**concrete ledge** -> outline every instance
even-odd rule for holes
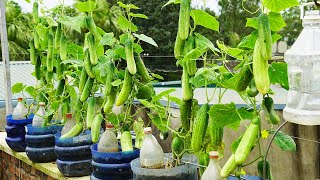
[[[90,178],[89,176],[79,177],[75,177],[71,178],[63,176],[58,169],[56,164],[55,162],[45,163],[35,163],[30,160],[27,156],[25,152],[16,152],[11,149],[10,148],[7,144],[5,140],[6,134],[6,132],[0,132],[0,150],[5,152],[10,155],[26,163],[44,173],[53,178],[61,180],[66,180],[64,179],[71,180],[89,180]]]

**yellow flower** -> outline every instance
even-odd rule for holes
[[[242,175],[246,175],[246,173],[242,167],[240,173]]]
[[[266,138],[264,139],[268,138],[269,134],[267,130],[263,130],[262,132],[261,130],[261,134],[262,138]]]

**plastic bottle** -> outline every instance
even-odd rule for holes
[[[220,175],[221,168],[219,164],[218,157],[219,159],[219,153],[216,151],[210,151],[209,153],[210,161],[208,166],[204,172],[201,178],[201,180],[225,180],[225,178],[222,178]]]
[[[74,118],[72,118],[72,114],[71,113],[67,113],[66,116],[66,121],[65,125],[64,125],[62,130],[61,132],[61,136],[65,134],[71,130],[76,124],[76,120],[75,122]]]
[[[105,131],[102,135],[99,141],[98,146],[98,151],[101,152],[118,152],[119,150],[118,144],[118,140],[114,132],[114,130],[113,125],[109,124],[106,125],[106,129]]]
[[[28,111],[27,109],[23,104],[22,102],[23,98],[18,98],[18,102],[16,107],[14,109],[12,115],[12,119],[18,120],[25,119],[26,119],[27,113],[28,115]]]
[[[40,102],[39,104],[39,108],[34,117],[32,121],[32,126],[36,126],[41,127],[43,124],[45,120],[44,117],[46,113],[45,109],[44,105],[45,107],[45,103],[44,102]]]
[[[158,142],[157,142],[156,138],[152,135],[152,131],[151,127],[146,127],[148,128],[144,128],[144,132],[145,136],[140,152],[140,159],[141,167],[145,168],[154,169],[159,169],[164,167],[164,153],[162,148]]]

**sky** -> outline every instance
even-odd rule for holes
[[[12,0],[18,3],[22,8],[23,12],[31,12],[32,10],[32,3],[29,3],[24,0]],[[219,10],[218,5],[218,0],[206,0],[206,7],[211,9],[218,13]],[[63,1],[63,0],[43,0],[45,6],[49,9],[58,5],[60,5],[60,1]],[[203,6],[204,3],[202,2],[205,0],[192,0],[192,5],[193,7],[198,6]],[[64,2],[65,5],[72,5],[77,0],[64,0]],[[30,1],[33,2],[32,0]]]

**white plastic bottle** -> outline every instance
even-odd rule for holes
[[[23,104],[22,102],[23,98],[18,98],[18,102],[16,107],[14,109],[12,115],[12,119],[17,120],[26,119],[27,113],[28,115],[28,111],[27,109]]]
[[[65,134],[71,130],[76,124],[76,120],[75,122],[74,118],[72,118],[72,114],[71,113],[67,113],[66,116],[66,121],[65,125],[64,125],[62,130],[61,131],[61,136]]]
[[[140,152],[140,159],[141,167],[145,168],[154,169],[159,169],[164,167],[164,153],[162,148],[156,139],[152,134],[152,130],[151,127],[146,127],[148,128],[144,128],[144,132],[145,136],[144,139]]]
[[[44,105],[45,107],[45,103],[44,102],[40,102],[39,104],[39,108],[34,117],[32,121],[32,126],[36,126],[40,127],[42,126],[44,121],[45,121],[44,117],[46,113],[45,109]]]
[[[221,168],[218,161],[219,157],[219,153],[216,151],[210,151],[209,153],[210,161],[208,166],[204,172],[201,178],[201,180],[225,180],[225,178],[223,178],[220,176]]]
[[[113,125],[112,124],[108,124],[107,123],[106,128],[105,132],[102,135],[99,141],[98,146],[98,151],[101,152],[118,152],[119,150],[118,144],[118,140],[114,131]]]

